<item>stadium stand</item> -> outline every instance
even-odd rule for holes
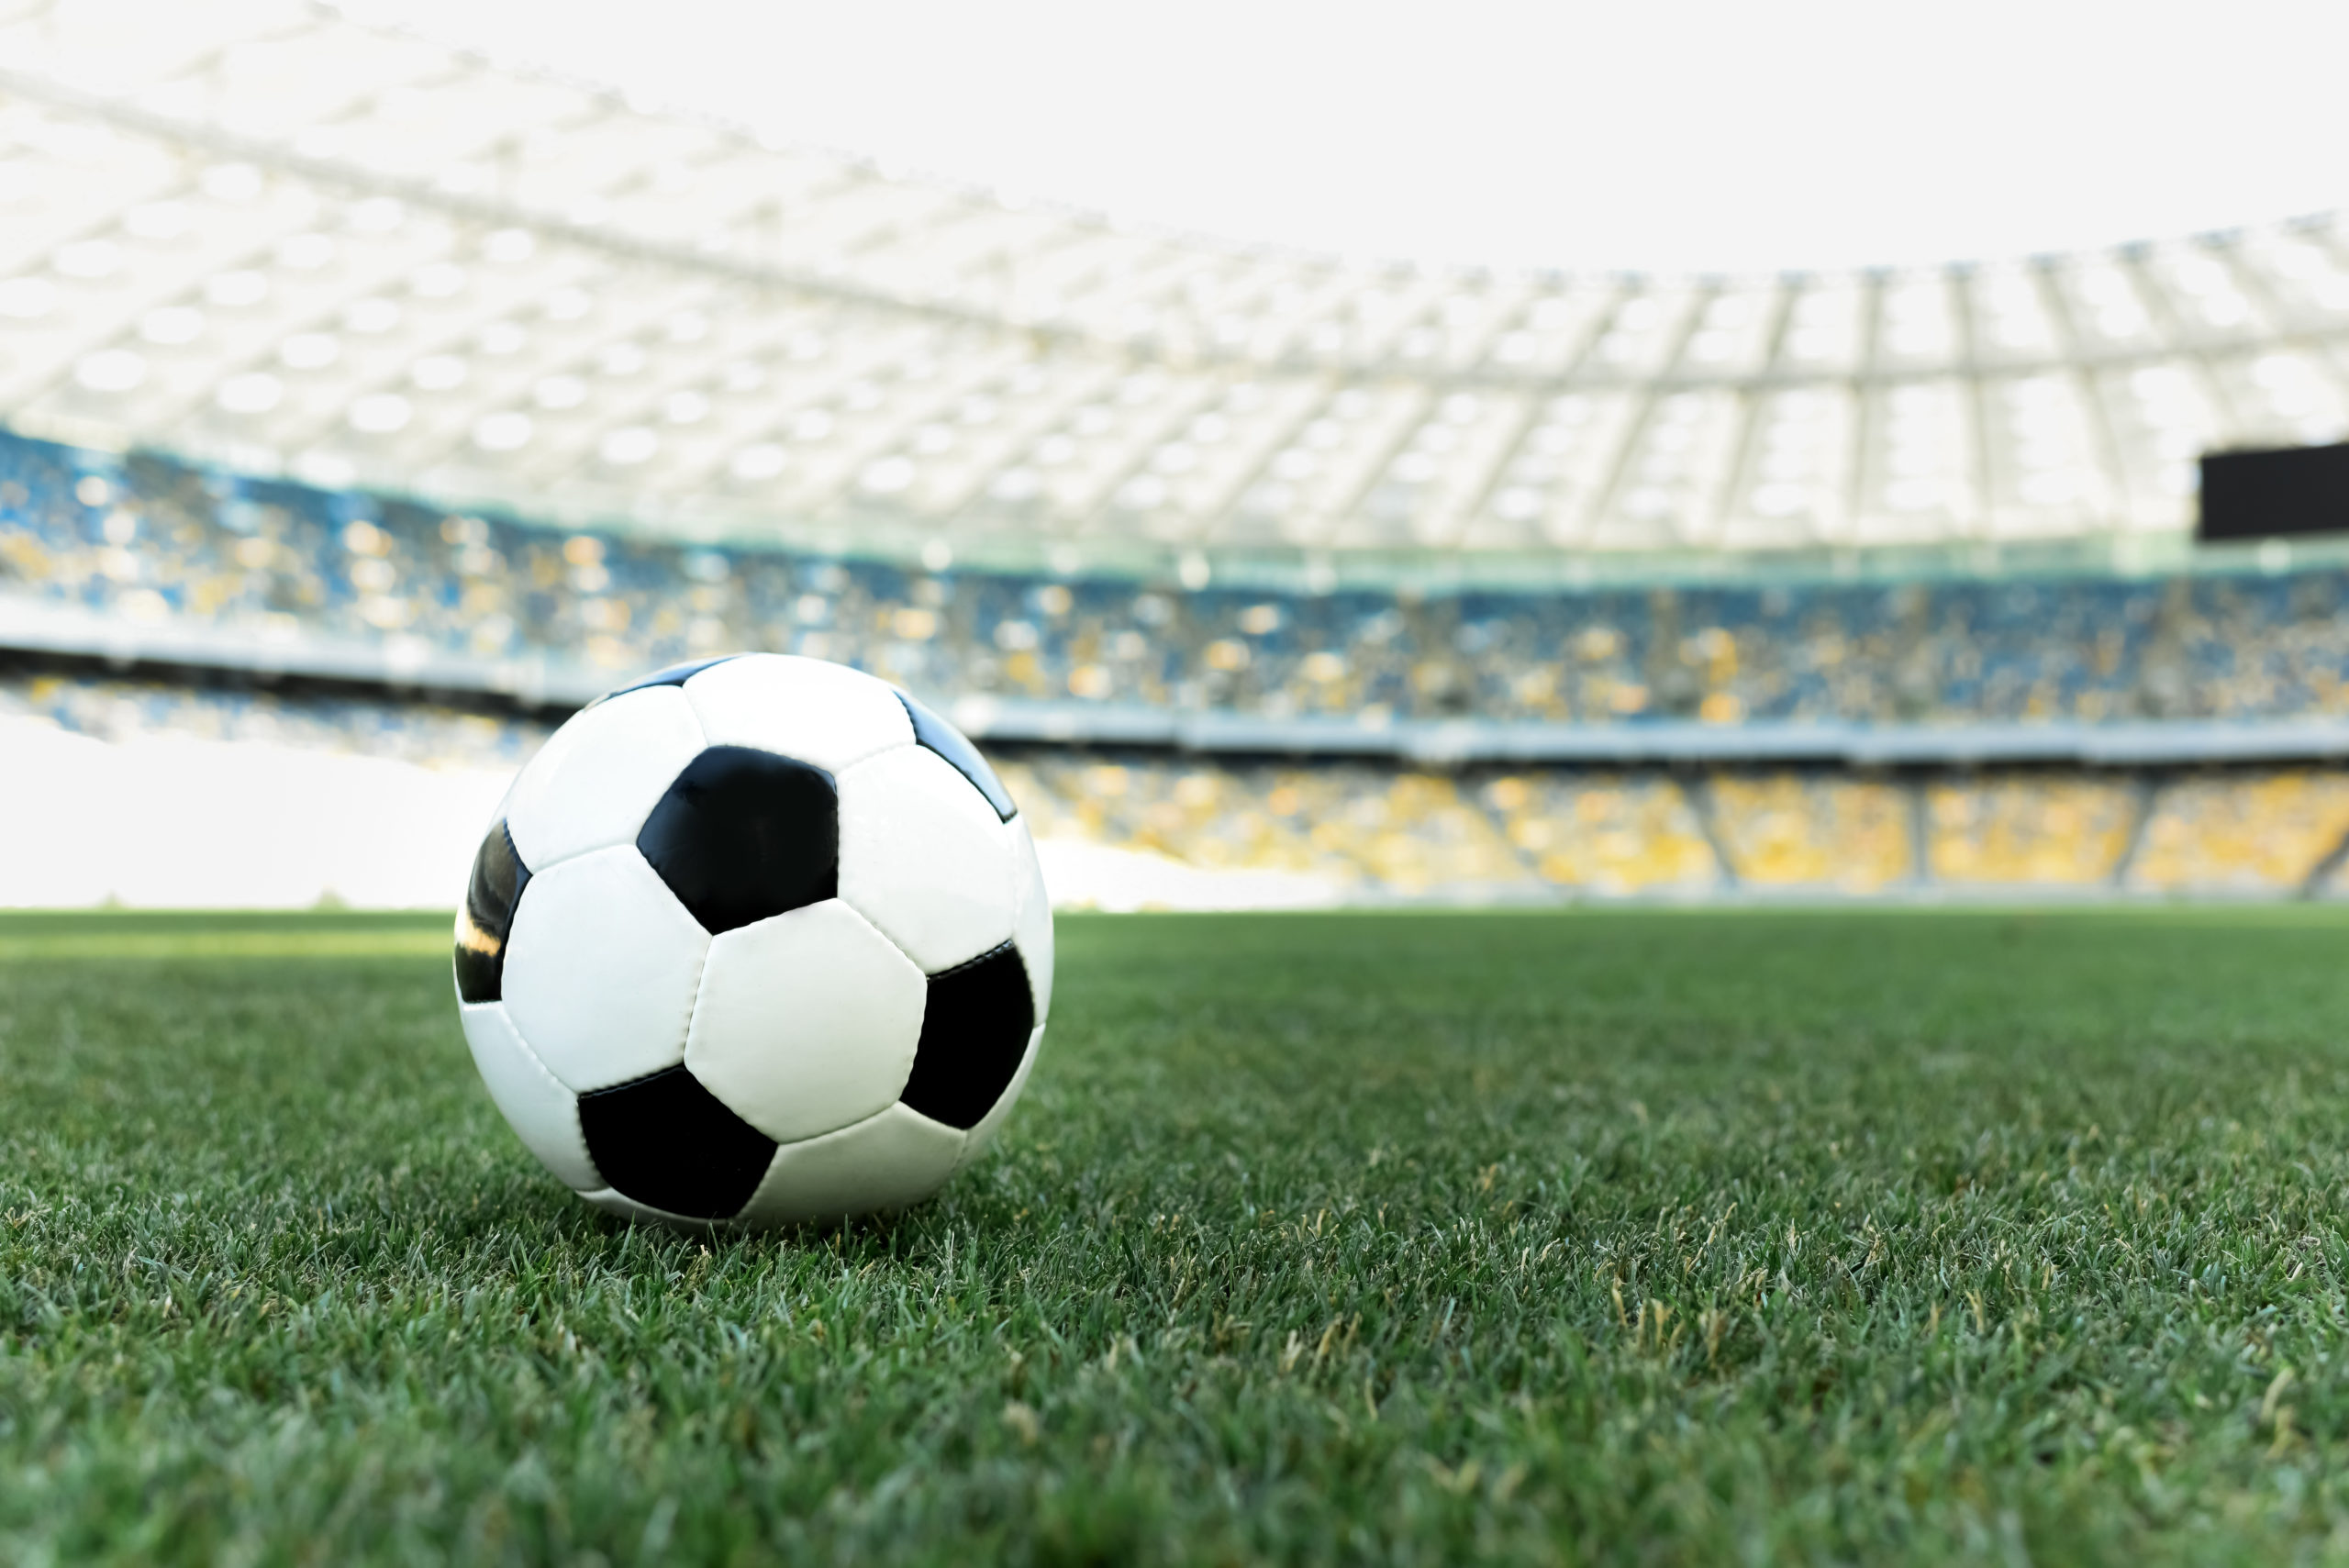
[[[1912,807],[1905,791],[1883,780],[1807,773],[1723,773],[1709,784],[1717,828],[1733,874],[1742,884],[1754,888],[1875,894],[1915,878],[1918,873]]]
[[[2007,775],[1933,784],[1927,790],[1928,858],[1932,877],[1944,884],[2085,889],[2107,885],[2118,868],[2136,824],[2138,804],[2126,784],[2105,778]]]
[[[1608,896],[1690,895],[1713,890],[1720,881],[1720,863],[1681,785],[1668,777],[1601,772],[1593,773],[1515,773],[1492,781],[1481,794],[1502,819],[1509,841],[1520,849],[1543,879],[1553,885]]]
[[[2141,848],[2124,880],[2131,890],[2165,894],[2275,895],[2300,891],[2349,836],[2349,776],[2305,769],[2261,770],[2235,773],[2189,773],[2164,784],[2145,823]]]
[[[1238,712],[1264,717],[1539,721],[1596,727],[1674,719],[1698,724],[1985,724],[2328,717],[2349,714],[2349,569],[2117,578],[2099,577],[1545,591],[1301,593],[952,570],[572,532],[367,495],[249,479],[149,453],[116,458],[0,433],[0,595],[91,610],[129,628],[195,623],[288,640],[312,636],[479,661],[551,661],[611,675],[745,646],[767,647],[848,662],[930,695]]]
[[[852,662],[940,703],[1000,757],[1047,838],[1378,898],[2333,894],[2349,821],[2349,547],[2325,539],[2193,549],[2197,454],[2349,435],[2349,242],[2333,217],[2015,262],[1729,279],[1367,266],[1153,232],[888,172],[520,72],[299,0],[159,10],[117,0],[31,0],[0,18],[0,713],[97,737],[184,732],[488,771],[511,765],[561,713],[631,673],[740,648],[776,649]]]
[[[1165,855],[1199,867],[1283,871],[1325,877],[1356,892],[1392,897],[1493,897],[1539,893],[1543,884],[1505,840],[1493,818],[1449,776],[1354,765],[1293,769],[1135,757],[1109,759],[1041,755],[1006,762],[1006,783],[1026,806],[1040,838],[1077,837]]]
[[[159,735],[292,747],[394,759],[437,768],[517,769],[544,741],[551,727],[527,719],[470,712],[418,702],[280,694],[232,687],[35,673],[0,679],[0,716],[41,719],[71,732],[113,742]]]
[[[1561,725],[1620,734],[1677,719],[1742,736],[1822,719],[1970,734],[1986,726],[2328,718],[2341,714],[2349,654],[2340,569],[2181,576],[1458,593],[1283,593],[947,570],[564,531],[362,494],[250,479],[151,453],[117,457],[0,434],[0,606],[65,606],[129,635],[193,624],[248,633],[239,662],[268,670],[250,651],[330,640],[467,660],[576,666],[594,680],[740,646],[769,646],[850,662],[932,695],[1088,707],[1227,711],[1271,723],[1259,751],[1279,751],[1282,724],[1327,716]],[[2349,784],[2324,767],[2166,775],[1911,766],[1898,777],[1808,768],[1422,767],[1013,745],[1006,766],[1040,831],[1205,868],[1297,873],[1362,898],[1949,895],[1973,891],[2286,894],[2300,891],[2349,830]],[[160,730],[312,745],[442,764],[513,767],[545,733],[543,718],[356,698],[47,676],[10,684],[3,706],[100,737]]]

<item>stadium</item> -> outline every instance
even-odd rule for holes
[[[2061,252],[1776,273],[1563,271],[1366,261],[1202,237],[899,171],[305,4],[36,0],[0,12],[0,784],[15,838],[1,872],[0,1088],[0,1552],[25,1560],[1299,1561],[2330,1561],[2345,1530],[2341,938],[2349,840],[2349,222],[2326,214]],[[652,672],[754,649],[852,665],[952,717],[1016,798],[1062,918],[1059,1026],[994,1157],[904,1216],[753,1242],[603,1221],[543,1182],[478,1092],[447,1009],[448,912],[515,773],[575,710]]]

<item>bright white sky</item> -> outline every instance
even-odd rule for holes
[[[2343,202],[2341,62],[2349,57],[2349,5],[2321,1],[1984,0],[1930,6],[1890,0],[1623,0],[1556,4],[1193,0],[1152,6],[1071,0],[353,0],[353,11],[754,125],[795,140],[864,151],[907,166],[1164,225],[1351,255],[1510,264],[1738,271],[1949,259],[2102,244],[2325,210]]]

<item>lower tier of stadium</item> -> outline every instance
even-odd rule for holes
[[[2349,768],[2301,763],[2131,768],[1511,767],[1187,755],[1136,748],[997,747],[998,766],[1038,835],[1057,901],[1073,907],[1264,907],[1366,903],[1603,900],[2349,897]],[[549,733],[546,719],[422,702],[25,668],[0,677],[0,743],[15,764],[0,775],[0,809],[44,830],[0,864],[0,905],[445,906],[454,901],[476,839],[515,769]]]
[[[447,906],[505,782],[565,712],[625,677],[686,658],[761,647],[853,662],[944,706],[993,752],[1035,827],[1062,902],[1117,907],[1614,899],[2349,896],[2349,569],[2271,551],[2167,575],[1654,584],[1635,588],[1240,586],[1207,568],[1172,583],[957,572],[947,550],[918,566],[562,529],[0,434],[0,706],[11,820],[55,824],[43,847],[0,863],[0,904]]]

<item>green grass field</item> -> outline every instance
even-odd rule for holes
[[[2348,1559],[2349,914],[2317,910],[2070,912],[1613,913],[1068,918],[1048,1054],[998,1152],[931,1205],[890,1222],[713,1242],[604,1220],[538,1173],[475,1084],[448,995],[443,923],[374,917],[0,918],[0,1562],[2245,1562]]]

